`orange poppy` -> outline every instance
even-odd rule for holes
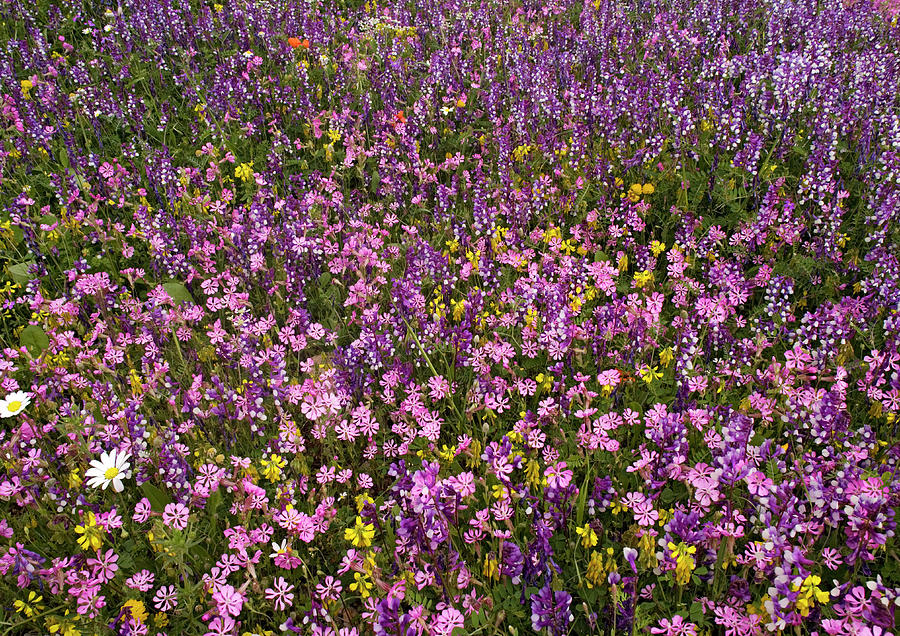
[[[287,42],[291,47],[292,49],[296,49],[302,45],[302,43],[300,39],[295,37],[290,37]],[[307,49],[308,47],[308,40],[307,42]]]

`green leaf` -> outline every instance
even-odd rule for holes
[[[693,602],[690,607],[690,621],[697,623],[701,621],[703,617],[702,605],[698,602]]]
[[[9,272],[11,277],[14,282],[23,285],[30,281],[32,277],[28,273],[28,268],[34,263],[30,262],[25,262],[23,263],[19,263],[9,266]]]
[[[41,327],[34,325],[29,325],[23,329],[20,335],[20,344],[26,347],[32,356],[36,356],[49,347],[49,338]]]
[[[578,497],[576,517],[576,525],[581,528],[584,518],[584,512],[589,486],[590,474],[590,470],[588,470],[585,475],[584,481]]]
[[[184,302],[194,303],[194,300],[190,293],[183,284],[176,282],[162,283],[163,288],[176,304]]]
[[[171,503],[171,497],[150,482],[145,482],[140,487],[145,497],[150,501],[152,509],[156,512],[161,513],[167,504]]]

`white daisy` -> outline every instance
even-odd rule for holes
[[[10,394],[4,399],[0,401],[0,417],[7,418],[17,415],[23,411],[31,402],[31,394],[21,391],[17,391]]]
[[[115,492],[121,492],[125,488],[121,479],[130,477],[129,464],[130,454],[114,450],[109,453],[102,453],[99,460],[90,461],[91,468],[86,471],[85,477],[90,478],[87,484],[95,488],[101,487],[105,490],[111,482]]]

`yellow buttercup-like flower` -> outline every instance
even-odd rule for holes
[[[96,517],[93,511],[89,511],[85,524],[75,526],[75,533],[81,535],[78,539],[78,544],[85,550],[91,550],[95,551],[99,549],[102,543],[102,537],[105,532],[105,528],[97,524]]]
[[[361,517],[357,516],[355,524],[352,528],[346,528],[344,536],[345,540],[350,541],[354,547],[367,547],[371,545],[375,534],[374,525],[365,523]]]

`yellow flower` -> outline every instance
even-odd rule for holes
[[[253,176],[253,162],[248,163],[243,163],[235,168],[235,176],[245,182],[249,181]]]
[[[73,623],[66,620],[57,621],[49,617],[46,622],[49,633],[59,636],[81,636],[81,632],[75,627]],[[67,609],[64,613],[65,618],[69,616],[70,611]]]
[[[30,591],[27,601],[17,600],[13,603],[17,613],[24,613],[26,617],[32,617],[36,612],[40,612],[44,607],[39,605],[39,604],[43,597],[37,595],[34,591]]]
[[[83,535],[78,538],[78,544],[85,550],[91,550],[95,551],[99,549],[102,543],[102,536],[105,532],[105,528],[97,524],[95,515],[93,511],[88,511],[87,520],[83,525],[76,525],[75,530],[76,534]]]
[[[485,559],[482,572],[483,576],[487,579],[499,580],[499,564],[497,560],[488,555]]]
[[[127,610],[131,618],[144,625],[148,617],[148,613],[146,607],[142,601],[135,599],[130,599],[122,605],[122,611]]]
[[[672,558],[676,559],[676,567],[675,574],[676,582],[680,585],[684,585],[689,582],[695,566],[695,560],[691,555],[695,554],[697,549],[695,546],[690,546],[682,542],[676,545],[670,541],[667,546],[671,553]]]
[[[79,470],[76,468],[71,471],[68,478],[68,484],[69,488],[77,488],[81,485],[83,480],[79,474]]]
[[[658,367],[654,366],[652,368],[644,364],[638,372],[641,377],[648,385],[652,383],[655,379],[661,378],[663,374],[660,372],[658,372]]]
[[[362,493],[356,497],[356,504],[358,512],[361,512],[367,503],[374,503],[374,499],[367,493]]]
[[[280,480],[282,469],[287,465],[287,461],[283,458],[273,452],[268,460],[264,458],[260,461],[263,468],[263,475],[271,481],[274,482]]]
[[[30,100],[30,91],[33,87],[33,81],[26,79],[20,82],[21,89],[23,94],[23,96],[26,100]]]
[[[809,575],[804,580],[800,586],[792,585],[792,591],[799,591],[799,593],[796,605],[801,615],[805,617],[809,615],[811,609],[816,603],[825,604],[829,603],[829,593],[820,589],[818,586],[821,582],[821,577],[814,575]]]
[[[540,486],[542,481],[542,472],[539,463],[532,457],[528,462],[525,472],[526,480],[529,484],[535,487]]]
[[[621,512],[628,511],[628,506],[618,500],[613,502],[611,510],[614,515],[618,515]]]
[[[651,244],[651,251],[654,257],[658,256],[660,253],[664,252],[666,248],[666,244],[661,242],[657,240],[653,240]]]
[[[662,351],[660,353],[660,360],[664,367],[668,367],[670,363],[674,360],[674,355],[671,347],[667,347]]]
[[[357,516],[354,527],[345,529],[344,539],[352,543],[356,547],[366,547],[371,546],[375,533],[373,524],[366,524],[361,517]]]
[[[640,289],[647,285],[649,283],[653,281],[654,275],[653,271],[647,270],[635,273],[633,279],[634,277],[635,286]]]
[[[586,577],[588,581],[588,587],[591,588],[595,585],[599,585],[602,579],[604,573],[602,555],[596,551],[592,551],[590,560],[587,568]]]
[[[644,184],[642,187],[642,194],[647,195],[653,194],[655,191],[655,189],[653,185],[648,183],[649,184]]]
[[[375,586],[368,579],[367,575],[355,571],[354,576],[354,582],[349,585],[349,590],[359,592],[360,596],[364,599],[370,596],[369,590]]]
[[[582,545],[584,548],[588,548],[596,546],[598,542],[598,537],[595,531],[591,528],[589,524],[586,524],[582,527],[576,528],[576,534],[582,537]]]

